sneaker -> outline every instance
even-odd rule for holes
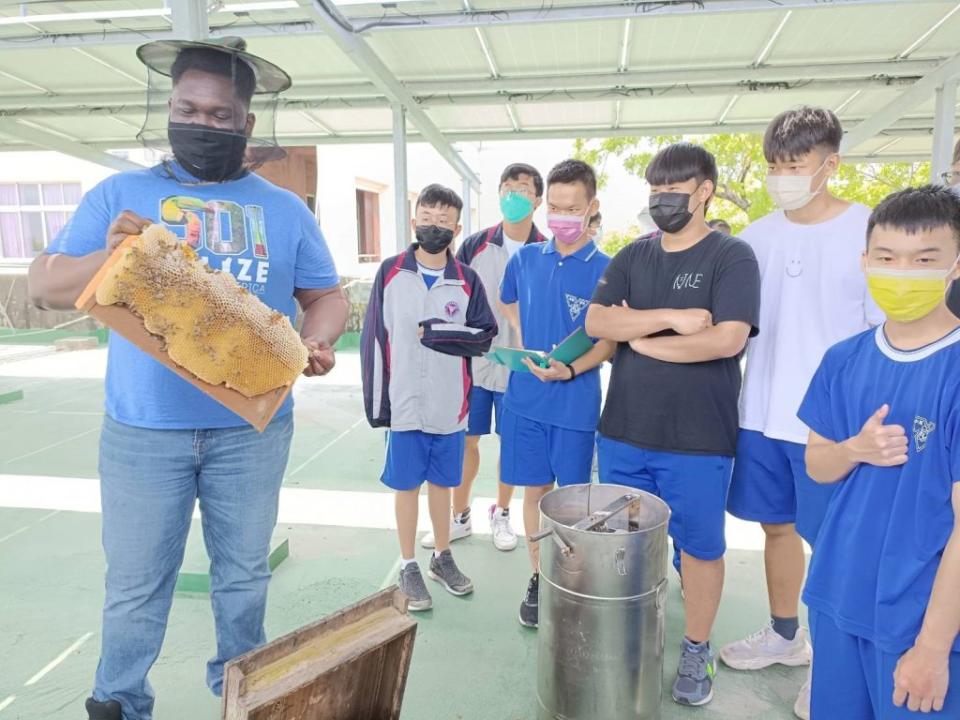
[[[432,606],[432,598],[426,586],[418,564],[414,562],[400,569],[399,584],[400,589],[409,599],[408,609],[413,612],[428,611]]]
[[[511,526],[509,512],[492,505],[489,511],[489,515],[492,534],[493,543],[498,550],[503,551],[512,551],[518,546],[518,538]]]
[[[801,688],[794,706],[794,714],[801,720],[810,720],[811,683],[812,671],[812,663],[811,669],[804,684]]]
[[[708,644],[700,645],[695,645],[684,639],[676,678],[672,690],[672,699],[679,704],[690,706],[704,706],[712,700],[714,679],[716,674],[716,659]]]
[[[464,522],[460,522],[455,518],[451,520],[450,531],[450,542],[454,542],[468,537],[472,535],[472,521],[469,516]],[[435,549],[435,533],[431,530],[421,538],[421,547],[428,549]]]
[[[774,630],[771,624],[741,640],[728,644],[721,649],[719,654],[722,661],[731,668],[739,670],[759,670],[775,664],[790,666],[805,666],[811,664],[812,652],[806,629],[800,628],[793,640],[786,640]]]
[[[534,573],[531,578],[528,585],[525,596],[520,608],[519,617],[520,624],[526,627],[533,628],[538,628],[538,606],[539,584],[539,573]]]
[[[447,549],[438,556],[434,555],[431,559],[428,574],[430,578],[440,583],[450,593],[457,596],[462,596],[472,593],[474,589],[471,580],[460,571],[453,558],[451,551]]]
[[[119,702],[112,700],[104,702],[98,702],[91,697],[86,700],[85,706],[89,720],[122,720],[121,706]]]

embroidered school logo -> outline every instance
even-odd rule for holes
[[[916,451],[921,452],[925,449],[928,439],[936,427],[935,423],[916,415],[914,420],[913,429]]]
[[[454,301],[449,301],[445,306],[445,311],[448,317],[454,317],[457,313],[459,311],[459,307],[458,303]]]
[[[584,309],[589,303],[589,301],[567,293],[565,296],[571,319],[575,321],[577,320]]]

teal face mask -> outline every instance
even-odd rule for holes
[[[500,206],[503,217],[508,222],[513,223],[517,223],[529,216],[533,210],[533,202],[525,195],[513,192],[508,192],[500,198]]]

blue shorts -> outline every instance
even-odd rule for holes
[[[385,464],[380,482],[394,490],[403,491],[418,489],[424,481],[442,487],[457,487],[461,483],[465,441],[465,433],[461,431],[446,435],[426,433],[421,431],[388,431]]]
[[[810,609],[809,618],[813,641],[814,658],[811,694],[811,717],[865,720],[916,720],[920,718],[960,718],[960,653],[954,652],[949,656],[950,680],[943,711],[926,714],[909,711],[906,706],[899,708],[893,705],[894,672],[901,655],[882,652],[874,643],[840,630],[831,617]]]
[[[524,418],[504,408],[501,418],[501,478],[503,483],[513,486],[544,486],[556,482],[561,486],[590,483],[595,433],[566,429]]]
[[[740,430],[733,473],[727,508],[732,515],[741,519],[770,524],[795,523],[797,531],[812,547],[817,536],[836,486],[819,484],[807,475],[804,456],[806,445],[768,438],[757,431]]]
[[[471,390],[469,401],[469,412],[468,427],[466,432],[467,436],[480,436],[490,434],[492,423],[495,416],[496,424],[496,431],[499,435],[501,429],[502,401],[504,393],[492,391],[474,385]]]
[[[700,560],[709,561],[721,558],[725,552],[725,509],[731,473],[732,458],[715,455],[694,455],[648,450],[598,435],[597,441],[600,482],[624,485],[649,492],[663,499],[672,510],[668,530],[676,549]]]

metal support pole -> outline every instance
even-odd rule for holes
[[[954,77],[936,89],[933,142],[931,162],[931,180],[937,183],[941,174],[949,169],[951,165],[955,128],[955,120],[958,85],[958,78]]]
[[[171,13],[173,24],[173,34],[175,38],[186,40],[206,40],[209,35],[209,27],[207,9],[205,0],[170,0]]]
[[[410,226],[407,171],[406,111],[402,105],[395,104],[392,106],[393,118],[394,176],[395,198],[396,252],[402,252],[410,243]]]
[[[468,178],[462,178],[463,207],[461,215],[462,237],[465,238],[469,236],[473,233],[472,211],[472,189],[471,184]]]

